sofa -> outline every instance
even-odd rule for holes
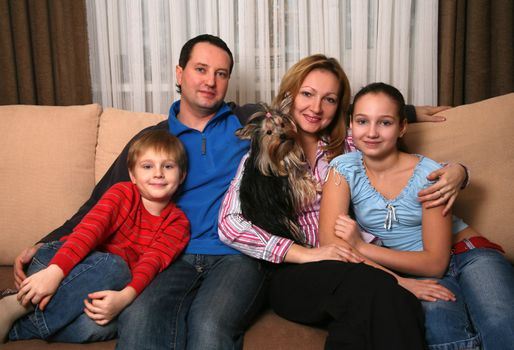
[[[16,256],[25,248],[32,245],[74,213],[89,196],[91,191],[125,144],[137,131],[163,120],[167,116],[108,108],[104,110],[98,105],[56,107],[17,105],[0,107],[0,175],[0,190],[0,290],[13,286],[12,264]],[[405,141],[410,152],[424,154],[440,161],[458,161],[468,166],[471,172],[471,185],[461,193],[453,211],[487,237],[503,246],[510,261],[514,263],[514,187],[511,182],[514,171],[514,92],[476,103],[453,108],[442,113],[448,120],[442,123],[420,123],[410,125]],[[244,336],[244,350],[271,349],[323,349],[326,330],[286,321],[267,309],[260,314]],[[71,344],[49,343],[39,340],[4,343],[1,349],[114,349],[115,341],[86,344]]]

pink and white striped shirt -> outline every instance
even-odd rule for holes
[[[282,263],[289,249],[294,242],[286,238],[272,234],[254,225],[243,217],[239,197],[239,189],[245,161],[249,155],[245,155],[241,161],[235,177],[232,181],[223,201],[219,216],[218,229],[219,237],[223,242],[247,255],[274,263]],[[297,218],[303,233],[303,240],[297,243],[311,247],[319,247],[318,225],[321,194],[318,194],[316,200],[310,205],[303,209]],[[319,140],[314,166],[310,170],[315,180],[323,186],[329,166],[324,149],[326,142]],[[345,140],[345,152],[350,152],[356,150],[350,135]]]

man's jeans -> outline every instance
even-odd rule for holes
[[[200,350],[221,349],[225,350],[241,349],[244,331],[260,306],[265,293],[266,272],[260,262],[243,255],[225,255],[221,256],[185,254],[181,256],[165,270],[161,272],[133,303],[121,313],[118,321],[119,333],[117,348],[123,350],[135,349],[139,350],[146,349],[193,349]]]
[[[70,273],[63,280],[43,312],[37,306],[33,312],[19,319],[14,325],[9,335],[9,340],[16,340],[38,338],[63,342],[82,342],[106,340],[116,337],[116,324],[112,322],[106,326],[99,326],[84,313],[84,301],[89,293],[104,290],[121,290],[131,281],[131,273],[125,261],[117,255],[94,251],[72,269]],[[63,242],[51,242],[42,246],[38,251],[27,270],[27,274],[31,275],[46,267]]]
[[[514,274],[511,264],[497,251],[492,249],[478,248],[456,255],[452,255],[448,272],[439,282],[455,294],[457,300],[453,302],[439,301],[422,303],[425,311],[425,319],[427,341],[431,350],[478,349],[481,342],[483,350],[493,350],[512,349],[514,342]]]

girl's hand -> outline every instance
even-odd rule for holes
[[[64,274],[61,268],[54,264],[51,264],[46,268],[34,274],[27,278],[21,283],[17,298],[22,305],[26,307],[31,303],[34,305],[39,305],[40,309],[44,310],[51,298],[55,293],[61,282],[64,277]]]
[[[431,181],[437,180],[436,183],[418,193],[418,200],[421,202],[427,202],[427,208],[430,208],[445,204],[445,208],[443,210],[443,215],[448,214],[459,193],[462,186],[466,178],[466,172],[461,164],[448,164],[448,165],[433,172],[428,175],[427,179]]]
[[[337,237],[341,238],[357,249],[363,243],[364,243],[362,239],[360,230],[358,225],[356,221],[352,219],[347,215],[339,215],[336,220],[334,233]]]
[[[436,280],[422,279],[423,280],[410,278],[398,277],[398,281],[401,286],[408,290],[415,295],[418,299],[432,302],[437,300],[452,301],[456,301],[455,295],[450,290],[439,284]]]
[[[91,300],[84,300],[85,308],[83,312],[99,325],[106,325],[111,321],[127,306],[136,298],[136,291],[131,287],[127,287],[120,291],[112,291],[108,290],[95,292],[88,295]]]
[[[452,108],[449,106],[415,106],[416,116],[416,122],[442,122],[446,120],[446,118],[442,116],[436,115],[439,113],[447,109]]]

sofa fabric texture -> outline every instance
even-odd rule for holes
[[[0,173],[2,177],[0,184],[0,226],[0,289],[13,286],[12,264],[16,255],[61,224],[79,208],[126,143],[140,130],[165,119],[164,115],[131,112],[109,108],[102,111],[101,106],[93,105],[58,107],[36,106],[0,106]],[[410,125],[404,140],[410,152],[423,154],[439,161],[450,161],[464,163],[471,171],[471,185],[462,191],[453,211],[488,238],[503,246],[510,261],[514,263],[514,187],[511,183],[514,167],[514,93],[450,109],[442,113],[448,120],[442,123],[420,123]],[[245,349],[322,349],[326,332],[322,329],[296,324],[280,318],[270,310],[265,310],[245,336]],[[115,341],[77,345],[48,343],[38,340],[2,344],[1,349],[113,349]]]

